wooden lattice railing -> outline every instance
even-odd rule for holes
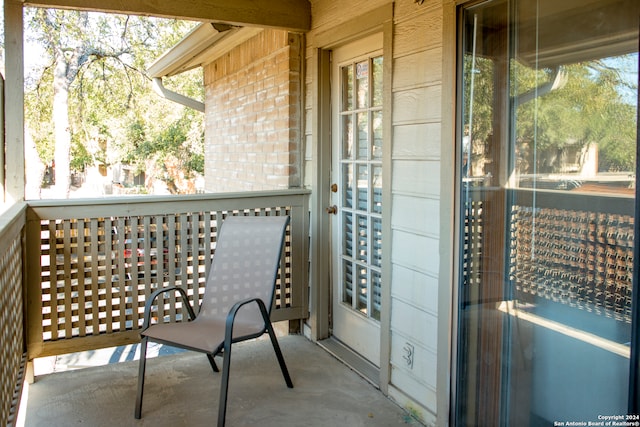
[[[26,352],[24,330],[23,270],[23,242],[25,219],[25,205],[17,205],[0,216],[0,362],[0,425],[15,425],[23,380],[25,372]]]
[[[27,213],[28,299],[29,303],[28,358],[119,345],[137,341],[146,298],[158,287],[180,286],[187,290],[190,301],[199,307],[206,276],[215,247],[217,228],[226,215],[291,215],[277,287],[275,305],[271,316],[275,320],[303,319],[308,314],[306,285],[308,216],[307,191],[291,191],[174,197],[143,197],[100,200],[32,202]],[[184,314],[181,299],[175,297],[159,308],[155,317],[161,320],[180,320]]]

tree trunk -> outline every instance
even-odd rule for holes
[[[56,198],[68,198],[70,191],[70,158],[71,136],[69,120],[69,108],[68,103],[70,82],[67,75],[68,65],[63,53],[59,53],[54,70],[53,83],[54,86],[52,114],[54,123],[55,147],[54,159],[55,167],[55,180],[54,193]]]
[[[41,186],[45,171],[45,166],[42,162],[38,154],[35,143],[33,139],[31,129],[27,128],[25,131],[25,176],[26,180],[25,193],[25,200],[41,199]]]

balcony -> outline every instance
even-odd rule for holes
[[[137,344],[146,297],[158,287],[181,286],[186,289],[191,303],[198,307],[209,263],[215,251],[217,226],[228,215],[290,215],[271,320],[290,321],[295,328],[307,316],[308,222],[308,194],[307,190],[175,197],[141,197],[88,200],[35,201],[14,206],[2,216],[0,226],[0,325],[2,368],[0,423],[11,425],[16,424],[23,379],[34,380],[33,365],[26,362],[38,358]],[[325,352],[301,336],[285,336],[282,345],[297,387],[291,392],[281,384],[277,369],[261,340],[246,344],[245,350],[234,353],[233,368],[239,373],[230,392],[239,400],[231,404],[229,424],[251,425],[269,414],[267,423],[282,425],[297,417],[314,417],[321,426],[329,420],[350,420],[358,414],[367,419],[379,417],[379,425],[388,425],[388,416],[401,417],[402,411]],[[134,425],[130,394],[136,382],[136,362],[128,362],[100,368],[44,376],[27,388],[24,418],[26,425],[68,425],[81,421],[87,425]],[[197,419],[214,419],[217,381],[206,368],[203,372],[198,356],[186,353],[160,358],[150,363],[152,372],[142,421],[157,425],[198,424]],[[183,301],[176,298],[157,308],[153,316],[161,322],[183,319]],[[182,409],[165,411],[167,402],[177,402]],[[173,387],[175,401],[166,393]],[[296,409],[308,407],[308,414]],[[259,380],[266,388],[254,386]],[[193,413],[197,421],[188,421]]]

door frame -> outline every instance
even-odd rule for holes
[[[311,269],[310,274],[310,335],[313,340],[328,338],[330,334],[331,302],[331,248],[329,238],[331,234],[330,219],[325,210],[330,204],[331,156],[331,50],[355,40],[379,32],[383,32],[383,79],[385,104],[383,108],[383,185],[382,198],[383,202],[382,219],[383,242],[382,279],[383,284],[380,330],[380,372],[379,387],[386,395],[390,378],[391,276],[391,164],[392,130],[392,88],[393,4],[389,3],[354,19],[349,20],[325,31],[309,34],[308,43],[314,54],[308,62],[313,80],[311,90],[312,99],[311,112],[312,175],[311,180],[312,188],[310,220],[312,237],[310,248]]]

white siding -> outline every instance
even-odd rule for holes
[[[394,65],[393,83],[394,89],[411,88],[417,85],[432,84],[439,84],[442,78],[442,48],[434,48],[426,51],[413,53],[396,59]],[[423,80],[417,81],[415,76],[423,76]]]
[[[393,248],[392,259],[393,264],[399,264],[418,271],[425,271],[437,276],[439,264],[439,244],[438,240],[404,230],[394,229],[392,239]],[[392,292],[396,285],[394,278]]]
[[[438,199],[423,198],[404,195],[397,192],[392,199],[394,210],[392,218],[392,225],[394,229],[407,230],[432,237],[437,239],[440,225]]]
[[[391,382],[405,394],[409,396],[426,409],[435,414],[436,410],[436,402],[435,398],[437,365],[436,360],[436,350],[433,345],[437,342],[437,316],[426,312],[410,303],[394,298],[392,305],[392,314]],[[413,363],[410,367],[404,357],[408,354],[405,349],[408,345],[412,346],[413,354],[412,353]]]
[[[437,315],[437,307],[438,283],[437,278],[428,272],[412,270],[411,268],[395,264],[392,272],[394,279],[394,283],[402,284],[399,286],[393,286],[392,293],[393,298],[402,301],[412,302],[416,307],[425,312],[433,315]]]
[[[407,124],[419,122],[421,123],[428,122],[439,122],[441,118],[440,116],[441,106],[441,90],[440,86],[430,86],[428,87],[419,87],[414,89],[404,90],[398,92],[394,92],[393,107],[393,118],[394,124]]]
[[[411,1],[398,1],[395,10],[393,82],[392,217],[392,237],[391,386],[390,391],[397,400],[407,399],[425,422],[434,422],[437,411],[438,282],[440,259],[439,247],[440,219],[440,176],[442,80],[442,12],[438,5],[419,7]],[[407,345],[413,346],[413,365],[409,366],[405,358]]]
[[[436,355],[434,351],[414,344],[413,355],[413,365],[409,367],[406,361],[407,354],[403,345],[397,345],[392,348],[392,353],[391,357],[392,365],[392,379],[396,384],[395,378],[400,378],[412,384],[412,389],[417,389],[417,392],[404,393],[411,395],[428,397],[425,401],[427,408],[435,413],[435,399],[429,399],[430,395],[435,397],[436,385]],[[402,334],[393,333],[394,341],[401,343],[406,339]]]
[[[441,127],[439,123],[417,123],[419,124],[401,125],[395,125],[393,131],[393,156],[394,160],[420,159],[423,160],[438,160],[441,148],[440,141]]]
[[[425,311],[409,302],[406,302],[394,299],[392,303],[392,312],[394,312],[391,324],[392,331],[395,331],[406,339],[435,352],[436,348],[437,325],[438,319],[434,314],[425,312]],[[427,383],[429,379],[423,378],[417,380]],[[432,381],[435,387],[435,374]],[[405,343],[399,343],[401,348]]]
[[[431,197],[438,198],[440,190],[440,161],[404,160],[394,160],[393,164],[392,179],[392,187],[394,194],[403,194],[412,195],[416,197]]]

